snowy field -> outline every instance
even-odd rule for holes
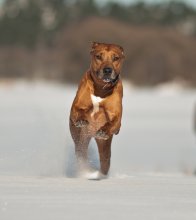
[[[184,90],[177,86],[168,85],[153,89],[136,89],[126,84],[124,91],[124,109],[122,127],[119,135],[114,138],[112,146],[112,155],[111,170],[109,178],[101,181],[91,181],[80,178],[73,178],[75,161],[73,147],[68,127],[69,110],[77,87],[40,82],[35,83],[21,81],[17,82],[0,82],[0,220],[10,220],[14,219],[27,220],[34,219],[38,220],[63,219],[101,219],[168,220],[196,220],[196,176],[196,137],[193,130],[193,123],[194,107],[196,103],[196,90]],[[99,167],[96,145],[92,140],[89,148],[90,162],[93,167]]]

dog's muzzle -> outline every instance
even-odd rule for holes
[[[109,67],[105,67],[98,72],[97,73],[98,78],[102,80],[106,83],[112,83],[116,82],[116,81],[118,78],[118,74],[116,74],[114,70],[112,69],[114,68]]]
[[[103,73],[106,74],[111,74],[113,71],[113,69],[109,67],[105,67],[104,69],[103,67]]]

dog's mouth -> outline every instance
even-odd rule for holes
[[[103,79],[103,81],[107,83],[108,83],[112,81],[112,79],[108,78]]]
[[[119,77],[119,76],[118,74],[115,78],[105,77],[101,80],[104,80],[102,81],[106,83],[110,83],[114,84],[118,81]]]
[[[103,82],[109,84],[113,85],[116,84],[119,79],[119,74],[114,71],[114,70],[110,73],[104,73],[104,71],[102,70],[98,71],[96,71],[96,75],[97,79],[98,79]]]

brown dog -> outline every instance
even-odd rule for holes
[[[105,175],[108,173],[110,165],[111,149],[111,145],[113,134],[118,134],[121,125],[122,107],[122,103],[123,89],[120,74],[121,66],[124,59],[123,48],[117,45],[101,43],[93,43],[91,53],[92,58],[90,68],[85,74],[80,83],[76,96],[72,105],[70,116],[70,129],[72,137],[75,143],[75,150],[78,161],[83,162],[87,161],[87,155],[88,145],[92,137],[94,137],[98,146],[100,161],[100,172]]]

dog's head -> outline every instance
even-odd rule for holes
[[[121,68],[124,58],[124,52],[122,47],[114,44],[110,44],[100,43],[94,42],[92,45],[91,54],[92,58],[91,60],[91,64],[90,69],[91,67],[91,72],[93,75],[94,80],[105,83],[114,83],[118,80],[120,73]]]

